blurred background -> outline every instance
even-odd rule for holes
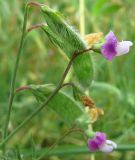
[[[109,138],[114,140],[119,144],[135,144],[135,53],[134,55],[135,47],[134,45],[129,54],[116,58],[111,62],[106,61],[104,58],[97,54],[92,57],[94,58],[95,74],[94,79],[95,83],[89,88],[90,94],[95,101],[97,106],[105,110],[105,115],[94,124],[93,129],[99,131],[106,132]],[[57,84],[61,75],[66,67],[67,61],[60,53],[58,49],[52,44],[42,30],[35,30],[30,33],[27,38],[25,43],[17,77],[16,87],[29,84],[37,84],[52,83]],[[2,132],[6,117],[9,92],[11,77],[15,61],[21,35],[22,25],[26,0],[0,0],[0,80],[0,138],[2,138]],[[119,40],[131,40],[134,44],[135,40],[135,0],[85,0],[85,34],[89,34],[95,32],[103,32],[105,36],[111,29],[116,34]],[[69,129],[62,120],[50,108],[44,110],[37,116],[15,136],[8,142],[8,147],[24,149],[39,148],[49,147]],[[27,116],[39,106],[35,99],[29,92],[22,92],[17,95],[14,101],[9,130],[10,132]],[[64,15],[69,23],[73,25],[75,29],[79,31],[80,21],[79,4],[79,0],[57,0],[36,0],[39,2],[49,5],[50,7],[59,11]],[[109,155],[101,154],[95,154],[96,160],[117,160],[133,160],[135,153],[132,151],[126,151],[124,152],[115,152]],[[73,133],[59,142],[59,146],[66,145],[86,146],[85,142],[80,134],[76,133]],[[52,156],[45,159],[50,160],[73,160],[82,159],[89,160],[91,154],[81,154],[69,154],[65,156]],[[45,21],[40,12],[37,8],[32,8],[29,15],[28,26]]]

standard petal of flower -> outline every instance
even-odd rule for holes
[[[99,148],[101,144],[102,145],[106,140],[106,134],[101,132],[96,132],[95,139],[94,137],[95,142],[98,144]]]
[[[108,140],[107,139],[106,143],[105,143],[101,146],[99,150],[103,152],[108,153],[112,152],[113,150],[117,148],[117,144],[112,141]]]
[[[117,43],[117,39],[115,35],[111,30],[106,36],[105,38],[107,42],[113,43]]]
[[[110,31],[105,38],[106,40],[106,41],[101,47],[101,52],[104,57],[109,60],[112,60],[115,55],[116,57],[117,52],[116,51],[116,47],[118,42],[117,39],[112,31]]]
[[[129,52],[130,46],[131,46],[134,44],[130,41],[121,41],[123,42],[119,42],[117,45],[116,50],[117,54],[115,55],[118,56],[125,54]]]

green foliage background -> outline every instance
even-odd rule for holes
[[[94,81],[95,81],[89,90],[91,95],[95,101],[97,106],[105,110],[105,115],[98,121],[94,124],[93,128],[96,130],[106,132],[109,138],[114,140],[119,144],[134,144],[135,140],[135,73],[135,55],[134,53],[135,47],[133,46],[129,54],[116,58],[111,62],[106,61],[104,58],[97,54],[93,55],[94,59],[95,72]],[[37,30],[30,33],[26,40],[17,77],[17,87],[24,85],[31,84],[57,83],[67,64],[67,60],[59,50],[55,47],[52,44],[42,30]],[[17,51],[21,34],[22,23],[24,12],[25,0],[0,0],[0,78],[0,129],[0,138],[2,138],[2,131],[7,111],[7,107],[11,76],[15,61]],[[85,10],[86,30],[86,34],[102,31],[105,35],[112,29],[120,40],[131,40],[134,44],[135,36],[135,16],[134,12],[135,8],[135,0],[85,0],[86,5]],[[34,140],[35,147],[47,147],[54,143],[68,128],[58,116],[50,108],[44,110],[37,116],[8,143],[8,148],[12,145],[27,149],[32,148]],[[36,100],[28,93],[20,93],[15,99],[10,125],[9,132],[13,130],[18,124],[38,106]],[[38,0],[38,1],[46,4],[64,14],[68,21],[79,31],[79,1],[77,0],[70,1],[66,0]],[[96,159],[107,159],[132,160],[135,156],[134,152],[125,152],[119,153],[117,152],[110,155],[98,154],[96,155]],[[85,145],[83,138],[78,133],[74,133],[61,141],[59,145],[68,144],[81,145]],[[34,8],[30,10],[28,26],[31,24],[35,24],[44,20],[39,11],[40,10]],[[54,160],[58,160],[89,159],[90,154],[82,155],[71,155],[64,157],[53,156],[47,159]],[[70,74],[68,78],[70,80]]]

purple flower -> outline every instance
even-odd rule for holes
[[[104,57],[109,60],[112,60],[113,58],[113,57],[122,55],[128,53],[129,51],[130,46],[131,46],[134,44],[130,41],[126,41],[118,42],[118,41],[113,32],[111,31],[106,35],[105,39],[106,41],[101,47],[101,52]]]
[[[95,136],[93,138],[88,140],[88,146],[90,150],[91,151],[95,151],[100,150],[100,151],[108,153],[113,151],[113,150],[117,148],[117,144],[110,140],[107,140],[106,138],[106,134],[101,132],[96,132]]]

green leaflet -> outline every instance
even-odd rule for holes
[[[83,110],[81,104],[77,103],[74,99],[65,93],[61,91],[59,91],[55,96],[49,103],[48,106],[54,110],[67,124],[67,125],[71,127],[78,117],[79,117],[83,114]],[[33,95],[35,96],[38,102],[42,102],[46,100],[49,95],[53,92],[55,88],[54,85],[50,84],[45,84],[47,85],[30,85]]]
[[[100,14],[104,15],[105,14],[111,14],[115,13],[120,9],[122,8],[122,4],[121,6],[120,4],[105,0],[97,0],[93,6],[92,9],[92,15],[95,16],[99,16]]]
[[[53,43],[54,44],[63,50],[66,55],[70,58],[74,52],[81,51],[87,48],[87,44],[86,43],[82,38],[71,26],[67,24],[63,17],[57,12],[53,10],[47,6],[43,6],[42,9],[44,16],[48,26],[44,26],[43,29]],[[77,57],[77,58],[73,63],[73,67],[78,80],[81,87],[83,87],[85,90],[90,85],[93,78],[93,65],[91,57],[89,54],[84,54],[84,55]]]
[[[103,7],[107,2],[107,0],[98,0],[93,4],[92,9],[92,14],[95,16],[99,16],[97,15],[101,14],[101,10]]]
[[[95,94],[96,98],[98,95],[97,96],[97,91],[98,89],[99,97],[105,96],[106,97],[110,96],[108,97],[114,97],[118,99],[118,100],[122,100],[123,99],[121,91],[115,86],[105,82],[96,82],[94,81],[91,86],[90,89],[91,94]],[[105,94],[100,94],[102,93],[107,93]]]
[[[107,15],[115,13],[119,11],[122,7],[121,5],[117,4],[107,4],[102,8],[101,13],[103,14],[107,14]]]

